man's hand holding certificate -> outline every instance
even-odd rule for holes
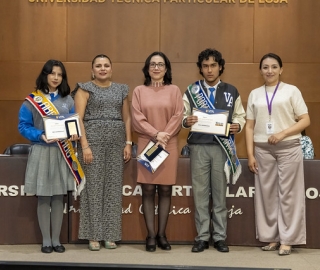
[[[228,120],[229,112],[226,110],[211,109],[201,108],[194,108],[193,111],[193,116],[197,116],[198,120],[196,123],[191,126],[191,131],[194,132],[212,134],[223,136],[228,136],[229,134],[230,124],[229,125]]]

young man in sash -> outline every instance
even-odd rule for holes
[[[229,137],[224,137],[206,133],[196,133],[190,131],[187,140],[190,150],[190,158],[192,182],[195,210],[195,223],[198,235],[197,235],[191,252],[201,252],[209,248],[209,241],[211,237],[210,226],[211,222],[210,215],[212,211],[212,221],[213,229],[212,236],[214,248],[221,252],[230,252],[225,240],[226,239],[227,221],[226,192],[227,185],[231,178],[234,185],[241,173],[241,165],[236,155],[234,135],[242,130],[245,124],[245,111],[243,107],[239,93],[235,87],[220,80],[220,77],[224,70],[224,66],[225,62],[220,52],[213,49],[206,49],[199,54],[197,65],[204,80],[200,80],[188,86],[188,88],[183,97],[184,105],[184,118],[182,124],[183,128],[189,128],[198,121],[197,116],[192,116],[193,108],[204,108],[225,110],[229,111],[229,115],[228,122],[231,123]],[[210,203],[210,194],[212,198],[212,209],[209,209]]]

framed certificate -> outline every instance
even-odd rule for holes
[[[227,136],[229,135],[230,124],[228,123],[229,111],[225,110],[212,109],[198,108],[194,108],[193,111],[193,115],[197,116],[198,118],[198,122],[191,126],[191,130],[192,132],[212,134],[214,135]]]
[[[65,126],[67,134],[67,138],[69,138],[73,135],[81,136],[79,134],[79,128],[77,120],[73,119],[74,120],[66,120],[65,122]]]
[[[169,152],[168,152],[159,145],[156,145],[156,143],[150,140],[149,142],[142,152],[137,157],[137,161],[141,164],[149,171],[153,173],[156,171],[169,155]]]
[[[80,137],[81,133],[79,121],[79,115],[77,114],[67,114],[63,115],[51,115],[43,117],[46,138],[49,140],[52,139],[66,139],[71,137],[69,136],[76,134]]]

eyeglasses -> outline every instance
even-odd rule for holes
[[[156,66],[160,69],[164,69],[165,68],[165,64],[161,62],[160,63],[156,63],[152,62],[149,64],[149,66],[151,69],[155,69],[156,67]]]

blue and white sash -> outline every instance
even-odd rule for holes
[[[225,138],[214,135],[217,141],[221,146],[225,152],[227,156],[227,161],[226,161],[224,169],[226,176],[227,183],[230,183],[230,176],[232,176],[232,184],[236,183],[242,171],[242,168],[239,160],[236,154],[236,148],[234,136],[232,133],[228,138]],[[188,91],[195,107],[198,108],[204,108],[215,109],[213,104],[210,101],[207,95],[202,86],[200,81],[198,81],[188,87]]]

